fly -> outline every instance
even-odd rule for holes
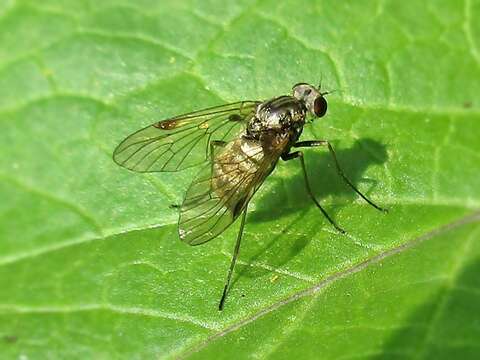
[[[237,219],[241,218],[240,227],[222,295],[219,304],[219,310],[223,309],[231,278],[239,251],[249,202],[280,159],[285,161],[299,159],[308,195],[332,226],[340,232],[345,233],[327,213],[314,196],[309,181],[302,151],[293,149],[308,147],[327,147],[332,157],[338,174],[356,193],[377,210],[387,211],[375,204],[358,190],[346,176],[339,165],[334,149],[327,140],[316,140],[298,141],[308,117],[313,119],[323,117],[327,110],[326,91],[321,93],[321,89],[305,83],[293,85],[292,94],[281,96],[265,101],[243,101],[205,109],[157,122],[130,135],[114,150],[113,159],[119,165],[137,172],[173,172],[204,164],[190,185],[179,210],[178,234],[181,240],[191,245],[199,245],[211,240],[220,234]]]

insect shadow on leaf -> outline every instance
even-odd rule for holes
[[[304,234],[293,237],[289,237],[288,244],[285,244],[285,237],[288,233],[289,228],[295,224],[300,222],[309,210],[303,209],[298,211],[293,219],[286,224],[279,233],[268,237],[266,243],[258,242],[251,242],[251,248],[244,252],[245,257],[243,261],[247,264],[264,263],[275,268],[280,268],[287,263],[304,249],[311,241],[313,233],[313,229],[305,229]],[[258,278],[267,275],[271,275],[272,271],[259,267],[245,266],[239,266],[238,274],[232,281],[232,286],[239,279],[244,276],[251,278]],[[282,243],[281,251],[269,252],[274,246],[278,246],[281,239]],[[249,252],[253,254],[251,257],[248,257]],[[248,234],[253,236],[253,233]]]
[[[294,168],[290,170],[296,175],[285,179],[278,180],[272,177],[274,196],[268,194],[257,196],[256,205],[256,211],[251,213],[249,217],[249,222],[262,222],[271,221],[283,216],[314,206],[306,193],[303,177],[299,166],[295,164],[282,164],[282,166],[289,166]],[[324,149],[309,149],[305,154],[305,160],[309,172],[312,190],[317,198],[321,200],[329,196],[334,197],[333,204],[329,206],[329,212],[333,213],[341,207],[339,200],[342,198],[350,201],[359,197],[337,174],[331,155]],[[344,172],[354,185],[367,182],[371,184],[370,188],[363,193],[369,195],[377,184],[377,180],[362,177],[363,173],[372,165],[380,165],[389,160],[385,145],[375,140],[368,138],[362,138],[355,141],[352,147],[344,149],[336,149],[337,158]],[[288,197],[295,193],[295,202]]]

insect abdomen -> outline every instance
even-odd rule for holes
[[[238,216],[239,211],[244,207],[238,203],[245,203],[245,200],[250,198],[255,190],[255,179],[263,169],[260,168],[264,165],[265,155],[260,142],[243,138],[240,138],[228,144],[224,150],[215,160],[212,179],[214,188],[216,189],[217,196],[224,198],[224,203],[234,217]]]

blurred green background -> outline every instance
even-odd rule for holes
[[[361,1],[241,1],[0,0],[0,358],[7,359],[263,358],[272,359],[311,358],[333,359],[368,358],[480,358],[480,140],[480,4],[479,0],[420,2],[393,0]],[[207,245],[194,248],[180,242],[176,233],[177,211],[170,205],[179,203],[196,169],[173,174],[134,174],[116,166],[110,158],[114,148],[126,135],[148,124],[181,113],[233,101],[264,99],[288,93],[295,82],[320,82],[326,90],[340,90],[329,96],[328,116],[307,126],[302,139],[329,139],[337,149],[339,160],[351,180],[378,204],[390,208],[390,214],[379,214],[350,191],[336,175],[329,154],[320,149],[307,151],[306,160],[316,194],[348,235],[337,235],[306,195],[298,163],[280,163],[255,197],[249,214],[240,259],[224,312],[216,310],[233,248],[238,223]]]

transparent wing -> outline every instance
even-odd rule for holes
[[[132,134],[122,141],[114,151],[113,158],[116,163],[131,170],[142,172],[177,171],[200,164],[209,158],[209,145],[211,140],[228,141],[234,138],[247,119],[254,114],[255,109],[259,102],[249,101],[244,101],[206,109],[172,118],[155,123]]]
[[[273,169],[278,159],[280,154],[266,154],[258,141],[240,138],[229,143],[213,158],[211,163],[204,167],[193,181],[188,190],[180,210],[179,227],[179,235],[181,240],[191,245],[198,245],[213,239],[231,225],[242,212],[253,195]]]

